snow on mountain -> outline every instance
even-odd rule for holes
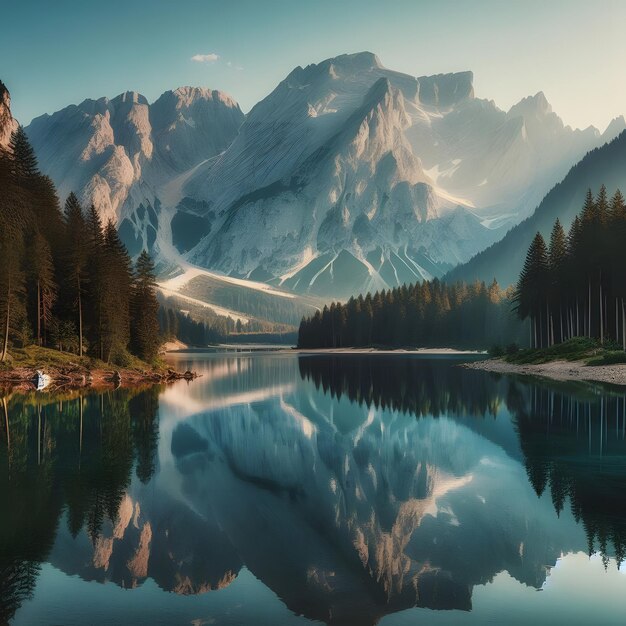
[[[243,120],[243,113],[231,97],[218,91],[192,87],[182,87],[165,93],[152,104],[137,92],[126,92],[112,99],[86,100],[80,104],[70,106],[52,115],[44,115],[33,120],[26,130],[37,154],[42,171],[53,178],[62,200],[73,190],[87,203],[94,201],[104,219],[114,219],[131,253],[136,254],[144,247],[153,248],[161,229],[169,230],[171,215],[162,215],[163,208],[173,209],[180,199],[172,183],[200,164],[220,153],[230,144]],[[166,197],[170,205],[164,206],[160,196]]]
[[[10,105],[11,101],[10,94],[8,90],[2,81],[0,81],[0,149],[8,146],[12,132],[17,129],[17,122],[12,115]]]
[[[437,196],[419,161],[412,153],[403,131],[410,123],[404,104],[404,94],[386,77],[380,77],[366,93],[358,107],[336,129],[324,121],[327,141],[305,152],[292,128],[285,131],[295,135],[293,142],[279,142],[279,149],[287,148],[281,163],[269,162],[265,177],[256,181],[257,189],[240,199],[229,199],[219,219],[219,228],[192,253],[194,262],[229,273],[260,279],[280,278],[302,262],[303,249],[315,249],[314,258],[286,281],[286,286],[323,295],[344,296],[355,290],[385,286],[386,280],[381,273],[388,258],[388,243],[394,241],[394,249],[410,250],[413,261],[428,230],[418,225],[439,218],[439,212],[453,206],[448,200]],[[423,277],[415,262],[400,263],[412,281]],[[211,187],[219,187],[223,165],[218,161],[209,174]],[[282,172],[289,161],[291,168],[289,177],[263,187],[268,179]],[[321,263],[325,264],[307,282],[302,279]],[[247,168],[237,163],[229,170],[243,173]],[[302,107],[305,132],[310,112]],[[223,201],[218,196],[214,202],[218,214]],[[253,111],[248,118],[253,126],[257,114]],[[232,193],[232,188],[226,187],[224,194]]]

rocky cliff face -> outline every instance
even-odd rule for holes
[[[502,231],[526,215],[574,158],[605,139],[594,128],[576,132],[564,125],[541,94],[524,100],[505,113],[491,101],[475,99],[471,72],[417,78],[385,69],[374,54],[364,53],[337,57],[305,68],[297,68],[268,96],[253,108],[232,144],[216,162],[198,169],[186,185],[186,194],[205,201],[214,219],[210,231],[188,256],[195,263],[236,275],[270,281],[300,291],[341,298],[360,291],[383,288],[439,275],[500,238]]]
[[[169,215],[162,216],[163,209],[175,207],[180,199],[178,179],[191,169],[220,153],[229,145],[243,120],[243,114],[234,100],[221,92],[198,88],[185,87],[164,93],[152,106],[143,95],[129,91],[112,99],[86,100],[80,104],[70,106],[56,113],[36,118],[27,128],[28,135],[36,151],[42,171],[51,176],[57,186],[62,200],[72,191],[77,192],[85,204],[94,202],[104,218],[115,220],[132,254],[144,247],[153,248],[161,229],[169,229]]]
[[[17,128],[17,121],[13,118],[10,105],[11,103],[10,93],[2,81],[0,81],[0,148],[7,148],[9,144],[12,132]]]

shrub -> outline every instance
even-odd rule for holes
[[[602,347],[603,348],[608,351],[612,352],[623,351],[623,348],[621,344],[612,339],[608,339],[603,342]]]
[[[622,350],[618,350],[616,351],[610,351],[595,357],[591,358],[587,360],[587,365],[593,366],[596,365],[604,365],[621,364],[626,363],[626,353]]]
[[[130,354],[126,349],[117,349],[113,354],[111,358],[111,362],[115,365],[126,368],[132,367],[133,363],[133,358]]]

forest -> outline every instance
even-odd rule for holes
[[[70,193],[62,210],[52,180],[40,173],[34,152],[23,129],[19,127],[12,135],[9,150],[0,150],[0,255],[3,261],[0,276],[0,360],[10,360],[10,349],[34,344],[73,353],[80,357],[87,355],[122,366],[129,364],[134,356],[150,362],[156,357],[160,342],[154,266],[149,254],[142,252],[134,266],[113,222],[102,223],[96,206],[82,207],[76,195]]]
[[[178,340],[191,346],[204,347],[211,344],[226,343],[266,343],[294,345],[297,339],[296,328],[287,324],[266,322],[261,320],[249,319],[243,323],[240,317],[236,322],[233,318],[215,314],[212,309],[182,300],[175,296],[166,297],[158,293],[160,307],[158,316],[161,336],[164,341]]]
[[[625,311],[626,281],[626,208],[624,198],[618,189],[609,201],[606,188],[602,185],[596,197],[588,189],[582,211],[575,217],[567,234],[558,219],[555,221],[548,245],[540,233],[536,234],[528,250],[524,266],[518,281],[515,299],[516,309],[521,319],[530,319],[530,342],[532,347],[547,347],[577,336],[597,338],[602,345],[611,342],[619,343],[626,351],[626,320]]]
[[[435,279],[351,298],[346,304],[333,303],[300,322],[298,338],[298,348],[328,348],[378,346],[401,347],[405,346],[438,347],[448,346],[465,349],[477,349],[491,346],[512,344],[522,339],[523,327],[512,311],[514,289],[503,290],[495,280],[488,286],[483,282],[467,284],[461,282],[450,284]]]

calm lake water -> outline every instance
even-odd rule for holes
[[[166,387],[84,394],[10,396],[0,402],[0,621],[18,624],[281,625],[316,623],[356,625],[625,624],[626,603],[626,398],[620,390],[590,385],[547,384],[458,368],[459,359],[376,355],[308,356],[280,353],[174,355],[177,368],[192,367],[204,375],[199,379]]]

